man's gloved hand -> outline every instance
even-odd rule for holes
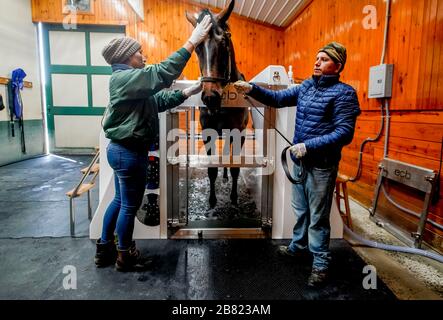
[[[238,81],[234,83],[234,86],[238,93],[245,94],[247,94],[252,90],[253,86],[247,82],[243,81]]]
[[[290,147],[289,150],[297,159],[303,158],[306,154],[307,152],[306,147],[304,143],[299,143]]]
[[[208,34],[212,27],[212,24],[211,19],[209,15],[206,15],[201,22],[197,24],[188,41],[196,48],[197,46],[207,38]]]
[[[202,89],[202,85],[201,81],[197,81],[196,83],[191,86],[187,88],[182,91],[184,96],[187,98],[188,98],[193,95],[198,94]]]

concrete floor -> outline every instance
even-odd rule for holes
[[[289,241],[259,240],[205,240],[201,242],[189,240],[151,240],[137,242],[142,251],[155,257],[154,269],[144,273],[120,274],[110,268],[96,269],[92,260],[95,248],[94,242],[87,238],[89,223],[86,212],[86,197],[76,200],[76,233],[79,238],[74,239],[69,236],[69,202],[64,193],[73,187],[81,177],[79,170],[87,165],[91,157],[71,157],[67,159],[49,156],[18,163],[0,168],[0,275],[0,299],[189,299],[193,300],[206,299],[240,300],[245,299],[316,300],[391,300],[396,298],[405,299],[442,299],[442,266],[425,258],[409,256],[360,247],[353,248],[364,260],[357,255],[346,241],[342,240],[330,242],[334,258],[331,268],[333,279],[325,289],[313,290],[306,287],[306,282],[310,269],[310,261],[295,262],[277,257],[275,251],[278,246]],[[352,213],[356,231],[376,240],[399,242],[368,219],[367,210],[352,202]],[[377,267],[378,285],[376,290],[362,289],[362,269],[367,263]],[[74,266],[78,277],[78,289],[66,290],[62,287],[66,266]],[[98,201],[98,187],[92,191],[92,208],[96,208]]]
[[[377,275],[386,283],[399,299],[443,300],[443,264],[431,259],[422,256],[396,252],[387,251],[371,248],[360,247],[354,246],[353,249],[369,264],[374,265],[377,269]],[[391,245],[404,246],[404,244],[384,229],[378,226],[369,219],[369,213],[367,209],[355,201],[350,200],[351,214],[353,220],[355,232],[367,239]]]

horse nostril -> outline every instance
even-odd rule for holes
[[[220,99],[220,95],[217,91],[213,90],[209,90],[211,91],[203,91],[201,97],[203,101],[208,100],[215,100]]]

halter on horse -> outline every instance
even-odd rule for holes
[[[208,129],[215,129],[221,138],[223,129],[237,129],[241,132],[245,129],[249,119],[247,108],[221,108],[223,90],[225,86],[238,80],[244,80],[235,63],[235,54],[228,26],[226,23],[230,16],[235,5],[235,1],[231,0],[228,6],[218,14],[213,14],[209,9],[204,9],[196,16],[186,13],[187,20],[194,26],[207,15],[211,16],[213,26],[206,41],[196,47],[196,51],[199,61],[202,76],[201,80],[203,84],[202,99],[207,108],[200,108],[200,122],[203,130]],[[211,208],[215,207],[217,201],[215,193],[215,183],[218,172],[218,168],[208,168],[208,172],[211,188],[209,201]],[[239,168],[230,168],[231,175],[233,179],[232,184],[231,196],[230,197],[233,204],[237,204],[237,182],[240,170]],[[205,138],[205,144],[209,155],[208,145],[210,138]],[[227,179],[226,167],[225,169],[224,179]],[[241,146],[243,146],[244,138],[242,138]]]

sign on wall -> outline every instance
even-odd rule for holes
[[[91,2],[91,0],[62,0],[63,8],[63,13],[68,13],[73,11],[84,14],[84,13],[91,14],[93,13],[93,6]]]

